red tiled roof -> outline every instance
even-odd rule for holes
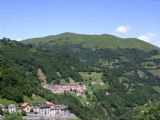
[[[20,106],[21,107],[23,108],[27,106],[29,104],[27,103],[21,103]]]
[[[49,106],[55,105],[51,102],[47,101],[46,104],[51,105]]]
[[[50,109],[56,109],[56,107],[57,106],[54,105],[50,106]]]

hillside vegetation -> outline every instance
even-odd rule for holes
[[[111,35],[106,34],[98,35],[88,35],[72,33],[61,33],[63,34],[48,36],[40,38],[34,38],[28,39],[23,41],[23,43],[39,44],[43,44],[47,43],[49,45],[59,45],[72,44],[76,45],[78,44],[82,45],[82,47],[94,49],[105,48],[117,49],[120,48],[134,48],[146,51],[151,51],[153,49],[159,49],[155,46],[150,44],[143,41],[139,40],[135,38],[129,38],[125,39]]]
[[[34,102],[33,94],[38,96],[38,100],[48,100],[53,102],[56,104],[64,104],[68,106],[70,111],[75,114],[81,119],[86,120],[104,120],[108,119],[115,120],[134,120],[144,116],[134,114],[136,113],[135,109],[144,106],[150,102],[160,101],[160,94],[159,90],[160,86],[160,78],[157,72],[160,68],[160,58],[156,56],[160,56],[159,48],[138,40],[128,40],[109,35],[83,35],[71,33],[64,33],[64,34],[42,38],[31,39],[20,42],[12,41],[5,38],[0,41],[1,66],[0,67],[0,98],[4,100],[6,99],[17,102],[27,101]],[[81,84],[86,86],[87,90],[85,93],[86,98],[79,97],[73,94],[54,94],[46,90],[41,87],[42,78],[45,78],[45,82],[55,84]],[[36,73],[41,73],[41,77]],[[146,114],[152,114],[152,112],[150,113],[146,112]],[[159,109],[159,107],[152,105],[155,107]],[[109,41],[112,39],[111,44]]]

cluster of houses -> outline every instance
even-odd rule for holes
[[[84,97],[86,89],[86,86],[84,85],[46,85],[42,87],[46,89],[47,89],[53,92],[54,93],[73,93],[77,95],[78,96]]]
[[[11,104],[7,106],[5,106],[2,104],[0,104],[0,109],[4,112],[14,113],[18,110],[16,110],[16,105],[15,104]]]
[[[68,107],[62,104],[63,105],[56,105],[51,102],[45,102],[41,103],[38,103],[33,105],[26,103],[21,103],[17,108],[15,104],[8,105],[7,107],[1,104],[0,103],[0,108],[1,108],[3,112],[7,112],[12,113],[25,111],[27,113],[31,113],[31,112],[39,116],[54,116],[59,115],[64,116],[68,114]],[[20,109],[17,109],[18,108]]]

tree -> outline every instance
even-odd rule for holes
[[[26,111],[22,110],[21,114],[22,116],[26,116],[27,115]]]
[[[31,108],[30,112],[34,112],[33,108]]]
[[[0,115],[3,115],[3,111],[1,107],[0,110]]]
[[[159,51],[158,53],[158,50],[152,50],[151,53],[153,55],[158,55]]]
[[[21,116],[20,115],[15,113],[16,114],[6,114],[4,115],[4,119],[2,120],[23,120]]]

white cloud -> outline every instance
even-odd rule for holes
[[[125,33],[129,32],[130,28],[127,24],[126,26],[118,26],[115,31],[119,33],[127,34]]]
[[[158,36],[156,33],[147,33],[149,34],[141,35],[137,38],[147,42],[152,42],[157,40]]]

